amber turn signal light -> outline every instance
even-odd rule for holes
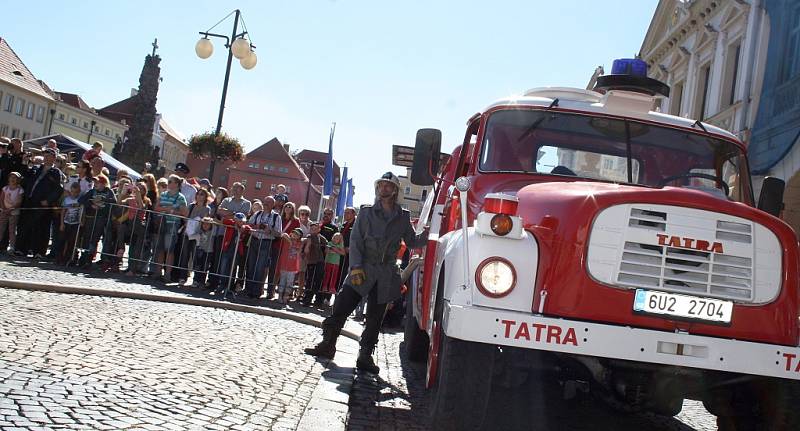
[[[501,236],[505,236],[512,230],[513,226],[513,222],[512,218],[508,215],[504,214],[497,214],[492,217],[490,224],[491,229],[496,235]]]

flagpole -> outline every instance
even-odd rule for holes
[[[323,203],[324,197],[322,189],[320,192],[320,199],[318,209],[318,214],[317,221],[321,221],[322,217],[323,207]]]

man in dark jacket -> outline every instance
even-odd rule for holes
[[[62,174],[60,170],[54,167],[57,154],[55,149],[47,148],[42,152],[44,159],[43,165],[27,171],[24,178],[25,197],[23,203],[23,208],[31,208],[23,211],[22,219],[22,245],[17,247],[24,255],[33,254],[35,258],[39,259],[45,256],[50,236],[50,221],[53,207],[57,206],[63,193]]]
[[[401,296],[400,274],[396,259],[402,239],[410,249],[420,247],[427,242],[427,231],[417,235],[411,225],[409,213],[397,204],[400,182],[394,174],[388,172],[375,182],[376,200],[373,206],[363,206],[353,227],[350,239],[350,270],[342,288],[336,296],[332,315],[323,321],[323,340],[315,347],[304,350],[308,354],[332,359],[336,351],[336,341],[347,318],[355,309],[363,297],[367,298],[367,317],[364,331],[361,336],[360,349],[356,364],[358,369],[377,374],[379,370],[372,359],[372,353],[377,342],[381,324],[388,303]]]

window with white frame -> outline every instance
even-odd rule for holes
[[[83,121],[82,123],[82,127],[85,129],[89,129],[89,125],[87,121]]]
[[[671,90],[670,99],[670,108],[669,112],[671,115],[680,116],[682,106],[681,101],[683,96],[684,82],[682,81],[673,85]]]
[[[8,112],[12,112],[14,103],[14,96],[10,94],[6,94],[4,99],[3,106],[4,111]]]
[[[105,133],[104,133],[105,135],[110,137],[111,136],[111,132],[110,129],[105,129]]]
[[[736,101],[736,87],[739,76],[739,65],[741,50],[741,41],[737,41],[727,47],[725,62],[724,80],[722,90],[721,106],[723,109],[733,105]]]
[[[35,105],[32,103],[28,103],[27,107],[26,116],[27,119],[34,119],[35,111]]]
[[[77,119],[74,117],[72,117],[71,120],[71,124],[76,125],[77,125]]]
[[[45,107],[43,106],[39,106],[37,110],[36,118],[36,122],[43,123],[45,115]]]
[[[61,121],[65,121],[65,114],[63,113],[59,113],[58,115],[58,119]]]
[[[701,67],[699,70],[695,101],[696,101],[695,112],[694,119],[703,120],[707,113],[707,108],[709,88],[711,75],[711,64],[710,63]]]
[[[24,111],[25,104],[26,104],[25,100],[20,98],[21,99],[17,99],[17,102],[16,102],[14,111],[15,115],[22,116]]]
[[[19,129],[15,129],[17,128],[13,129],[12,129],[10,138],[14,138],[19,137]]]
[[[261,190],[262,188],[262,182],[260,181],[256,181],[255,185],[255,189],[257,190]]]
[[[0,136],[6,136],[8,135],[9,127],[8,125],[4,124],[0,124]]]

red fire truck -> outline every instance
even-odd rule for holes
[[[677,415],[685,398],[698,399],[717,417],[720,429],[800,429],[795,401],[800,399],[800,306],[798,295],[798,242],[794,231],[780,219],[784,182],[766,177],[756,203],[744,145],[733,134],[709,124],[662,113],[653,108],[660,97],[669,95],[669,87],[646,76],[647,66],[641,60],[615,60],[612,74],[600,76],[593,91],[570,88],[536,88],[517,98],[501,99],[468,120],[464,141],[440,167],[441,132],[424,128],[417,133],[411,182],[433,186],[416,229],[431,226],[429,245],[418,253],[422,261],[411,280],[404,346],[412,360],[427,361],[427,387],[433,391],[431,408],[434,429],[469,429],[492,423],[488,407],[493,385],[546,384],[557,401],[578,392],[589,392],[621,410]]]

